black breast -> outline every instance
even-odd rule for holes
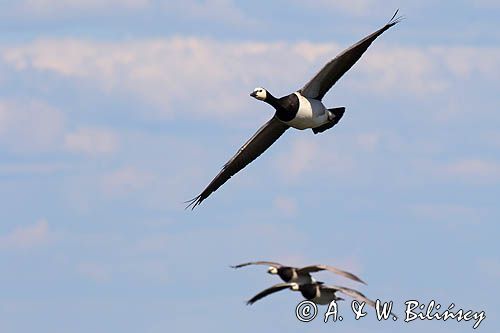
[[[278,106],[276,109],[276,114],[279,119],[286,122],[294,119],[298,111],[299,107],[299,100],[296,94],[290,94],[290,95],[283,97],[278,100]]]
[[[316,290],[317,286],[313,284],[306,284],[300,286],[300,290],[303,297],[309,300],[310,300],[316,297]]]
[[[292,279],[293,275],[293,268],[289,267],[280,267],[278,270],[278,274],[283,281],[288,282]]]

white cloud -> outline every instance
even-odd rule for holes
[[[355,138],[357,144],[362,148],[369,151],[373,151],[379,145],[381,138],[381,133],[370,132],[368,133],[364,133],[358,134]]]
[[[236,6],[236,2],[231,0],[186,0],[182,1],[167,1],[162,3],[163,11],[176,13],[178,17],[183,17],[197,20],[202,19],[217,22],[232,23],[230,24],[239,26],[243,25],[252,26],[256,25],[256,21],[250,19]]]
[[[163,234],[155,234],[150,236],[143,238],[137,241],[134,247],[134,249],[141,253],[157,253],[161,251],[169,250],[170,242],[169,244],[170,239],[169,235]]]
[[[125,232],[126,228],[110,233],[100,233],[92,234],[67,232],[61,235],[61,244],[65,244],[65,248],[79,250],[84,258],[73,267],[78,273],[89,279],[99,283],[117,280],[132,279],[144,282],[167,282],[171,286],[179,283],[208,282],[210,275],[227,269],[226,264],[216,265],[205,260],[199,260],[201,248],[207,256],[219,258],[221,263],[235,264],[244,258],[275,258],[280,261],[285,256],[300,254],[301,250],[277,248],[275,244],[297,242],[299,248],[308,244],[307,238],[292,225],[273,225],[257,222],[252,224],[214,225],[210,226],[202,225],[194,229],[161,231],[158,227],[153,230],[144,229],[140,232]],[[193,262],[196,262],[197,269],[208,274],[195,275],[182,273],[191,270]],[[219,246],[213,247],[213,239],[219,239]],[[131,220],[143,226],[144,220]],[[259,240],[259,246],[255,248],[255,240]],[[234,251],[227,251],[230,247]]]
[[[0,146],[9,151],[17,153],[34,153],[64,151],[93,155],[111,154],[117,150],[119,145],[119,137],[114,131],[102,128],[88,127],[79,128],[71,133],[67,129],[67,121],[63,112],[43,102],[37,101],[20,102],[16,101],[0,101]],[[19,172],[25,172],[30,168],[39,172],[47,172],[56,169],[60,169],[60,165],[52,164],[49,168],[48,165],[34,164],[30,166],[25,164],[20,166]],[[12,165],[4,166],[4,170],[15,172]]]
[[[152,12],[164,14],[167,19],[201,20],[218,23],[222,22],[227,24],[252,27],[256,25],[256,21],[251,19],[241,10],[237,6],[235,1],[231,0],[186,0],[182,1],[160,0],[21,0],[7,8],[14,17],[24,18],[29,17],[39,19],[62,19],[73,18],[78,16],[103,17],[118,16],[126,14],[133,14],[137,15],[139,11],[148,13]]]
[[[52,163],[10,163],[0,164],[0,174],[5,174],[9,175],[16,174],[48,174],[55,173],[62,170],[67,169],[68,165],[61,163]]]
[[[410,208],[418,217],[422,219],[422,223],[428,223],[436,226],[436,222],[441,223],[453,230],[458,230],[471,227],[481,223],[484,219],[483,211],[475,207],[473,208],[465,205],[446,203],[424,203],[412,205]]]
[[[85,12],[93,12],[105,10],[121,10],[119,9],[135,10],[148,7],[151,3],[151,0],[20,0],[14,9],[21,13],[45,17],[58,17],[70,14]]]
[[[497,0],[468,0],[470,1],[472,5],[479,7],[486,8],[490,8],[494,9],[496,8],[500,8],[500,2]]]
[[[459,182],[463,184],[478,185],[482,185],[495,184],[500,182],[500,163],[492,159],[474,158],[463,158],[448,162],[436,162],[431,159],[414,161],[414,164],[417,169],[428,176],[431,176],[440,182],[442,181],[447,182],[451,180],[455,183]]]
[[[394,95],[401,91],[415,95],[419,95],[442,92],[448,89],[450,77],[443,74],[441,66],[441,59],[430,50],[413,47],[385,47],[380,46],[371,50],[369,49],[357,66],[359,65],[359,76],[361,77],[356,80],[351,80],[349,84],[358,89],[375,92],[386,95]]]
[[[158,282],[165,283],[169,282],[169,277],[171,274],[172,270],[171,266],[162,259],[156,259],[146,258],[146,259],[134,261],[130,261],[120,265],[119,272],[121,275],[130,276],[140,281],[153,281]]]
[[[283,216],[294,217],[297,213],[297,205],[294,199],[282,196],[280,196],[275,198],[273,204],[275,208],[279,211],[281,216]]]
[[[114,197],[119,197],[136,191],[142,189],[151,184],[155,177],[150,173],[139,170],[133,167],[124,167],[107,174],[102,177],[102,189],[105,194]]]
[[[337,43],[286,42],[236,42],[187,37],[173,37],[164,39],[111,42],[101,42],[72,39],[44,39],[16,46],[4,47],[0,56],[7,66],[21,72],[29,73],[35,71],[58,75],[95,85],[105,91],[132,93],[155,107],[161,115],[174,116],[182,109],[189,107],[189,112],[181,113],[190,117],[202,115],[216,117],[249,116],[253,100],[248,99],[248,91],[259,85],[268,85],[269,90],[277,95],[284,94],[299,88],[326,62],[348,45],[340,47]],[[496,60],[500,54],[500,48],[444,47],[419,48],[410,46],[388,46],[382,42],[372,46],[345,78],[338,83],[356,92],[378,94],[385,97],[412,96],[419,98],[428,98],[430,94],[439,94],[449,90],[457,80],[469,77],[472,72],[488,79],[500,75],[500,65]]]
[[[313,174],[314,177],[306,176],[310,180],[323,177],[330,180],[339,176],[344,176],[352,173],[354,169],[354,163],[350,155],[341,155],[333,148],[324,141],[315,140],[316,136],[302,136],[292,142],[289,149],[275,158],[275,166],[285,181],[290,182],[295,182],[301,179],[304,174]]]
[[[131,91],[160,106],[169,114],[175,112],[171,102],[190,100],[195,95],[200,103],[190,112],[197,113],[233,113],[242,112],[241,101],[254,86],[267,82],[277,86],[289,87],[284,92],[301,87],[319,67],[341,50],[336,44],[290,43],[223,42],[196,38],[173,37],[168,39],[142,41],[105,43],[70,39],[42,40],[20,46],[3,49],[3,59],[8,65],[22,71],[31,70],[47,72],[97,83],[102,89]],[[382,92],[388,89],[424,92],[435,92],[445,87],[445,83],[435,77],[436,65],[430,52],[408,48],[378,49],[371,51],[369,56],[362,59],[359,68],[354,68],[365,76],[358,85],[362,88]]]
[[[492,79],[497,79],[500,75],[500,68],[498,59],[500,58],[500,48],[482,47],[458,46],[454,47],[434,47],[430,49],[431,54],[435,54],[437,58],[443,62],[448,70],[456,77],[460,79],[468,78],[474,75]]]
[[[252,88],[265,77],[270,77],[277,73],[272,58],[278,59],[284,50],[282,44],[226,43],[193,38],[171,38],[166,40],[155,40],[131,42],[104,43],[73,40],[45,40],[18,47],[6,49],[3,53],[3,60],[20,71],[41,71],[60,75],[97,84],[104,90],[132,92],[161,108],[163,114],[172,115],[179,109],[173,107],[174,102],[189,103],[190,107],[189,114],[233,115],[242,112],[241,102]],[[262,62],[263,56],[271,61]],[[282,75],[278,82],[288,77]]]
[[[32,225],[22,227],[18,227],[10,232],[4,235],[0,235],[0,248],[17,249],[25,249],[34,247],[42,245],[48,243],[50,240],[49,226],[46,220],[40,220]]]
[[[57,148],[62,138],[65,121],[64,115],[58,110],[41,102],[35,102],[21,103],[6,101],[0,101],[0,145],[9,150],[18,152],[35,151],[49,151]]]
[[[281,170],[281,174],[288,180],[296,180],[306,171],[310,171],[315,168],[313,165],[316,161],[319,155],[319,151],[318,144],[305,138],[301,138],[294,141],[291,146],[291,149],[277,157],[276,161],[278,169]]]
[[[100,283],[109,281],[111,277],[111,273],[110,268],[102,264],[94,262],[83,262],[78,264],[76,268],[77,272],[88,278],[92,280]]]
[[[489,161],[481,159],[464,159],[443,166],[440,171],[443,174],[449,177],[457,177],[463,180],[474,183],[487,183],[500,181],[500,164],[494,161]]]
[[[116,259],[111,262],[105,262],[111,259],[103,260],[96,259],[89,261],[80,262],[76,267],[76,271],[87,279],[100,283],[106,283],[110,281],[114,278],[119,279],[123,279],[124,277],[131,278],[141,281],[148,281],[166,283],[171,270],[168,264],[162,259],[151,259],[148,255],[143,253],[139,255],[129,252],[121,253],[126,259],[117,262]],[[117,246],[127,246],[131,244],[114,244]]]
[[[65,148],[69,151],[79,153],[84,153],[90,155],[109,154],[115,152],[118,147],[118,138],[117,134],[110,130],[95,128],[81,128],[73,132],[65,134],[64,143]]]
[[[293,1],[303,6],[307,6],[322,10],[328,9],[339,10],[348,13],[358,15],[363,15],[369,13],[373,9],[374,1],[372,0],[338,0],[334,1],[326,0],[311,0],[307,1]]]

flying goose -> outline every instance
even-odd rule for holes
[[[366,284],[365,282],[355,275],[349,272],[344,271],[332,266],[322,265],[312,265],[300,268],[285,266],[277,262],[265,261],[255,261],[240,264],[231,267],[235,269],[251,265],[270,265],[267,272],[270,274],[277,274],[284,282],[289,283],[293,282],[300,284],[306,284],[315,282],[314,278],[309,274],[312,273],[326,270],[364,284]]]
[[[310,128],[316,134],[323,132],[337,124],[343,115],[346,107],[338,107],[329,109],[324,106],[321,100],[330,89],[360,58],[375,39],[388,29],[401,21],[402,17],[396,17],[398,10],[387,24],[342,52],[329,62],[307,83],[299,90],[286,96],[279,98],[274,97],[270,92],[259,86],[249,95],[270,105],[276,110],[274,116],[257,131],[237,152],[223,167],[217,175],[200,194],[186,203],[193,209],[220,187],[234,175],[258,157],[266,150],[290,127],[301,130]]]
[[[325,305],[333,301],[345,300],[342,298],[337,296],[336,293],[339,292],[360,302],[365,302],[370,306],[376,308],[376,303],[372,300],[367,298],[365,295],[358,291],[350,288],[339,286],[328,286],[321,282],[316,282],[314,283],[305,284],[289,283],[281,283],[273,286],[262,291],[247,301],[247,305],[251,305],[257,301],[271,294],[288,288],[294,291],[300,291],[303,297],[319,305]],[[391,312],[391,315],[397,318],[397,316]]]

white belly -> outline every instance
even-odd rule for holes
[[[295,128],[300,129],[314,128],[320,126],[328,121],[328,111],[324,105],[318,100],[306,98],[299,93],[295,92],[299,100],[299,109],[294,119],[286,123],[290,126]]]

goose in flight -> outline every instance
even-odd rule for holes
[[[231,267],[235,269],[251,265],[268,265],[269,267],[267,272],[270,274],[277,274],[283,281],[287,283],[308,284],[316,282],[310,274],[311,273],[327,270],[331,272],[361,283],[366,284],[365,282],[355,275],[349,272],[344,271],[332,266],[322,265],[312,265],[300,268],[285,266],[277,262],[265,261],[256,261],[239,264]]]
[[[402,17],[396,17],[398,10],[387,24],[342,52],[329,62],[308,82],[299,90],[286,96],[279,98],[274,97],[268,90],[258,87],[249,95],[272,106],[275,110],[274,116],[257,131],[237,152],[223,167],[219,173],[200,194],[186,203],[193,209],[219,188],[234,175],[258,157],[266,150],[290,127],[301,130],[311,128],[314,134],[320,133],[329,129],[339,122],[343,115],[345,107],[328,108],[323,105],[322,98],[330,89],[360,58],[374,40],[387,30],[401,21]]]
[[[317,282],[306,284],[288,283],[281,283],[273,286],[262,291],[247,301],[247,305],[251,305],[257,301],[273,293],[286,289],[290,289],[294,291],[300,291],[303,297],[319,305],[326,305],[335,300],[336,301],[345,300],[342,298],[337,296],[336,293],[339,292],[360,302],[364,302],[370,306],[376,308],[376,302],[366,297],[365,295],[358,291],[350,288],[339,286],[328,286],[323,284],[323,282]],[[391,312],[391,315],[397,318],[395,314]]]

